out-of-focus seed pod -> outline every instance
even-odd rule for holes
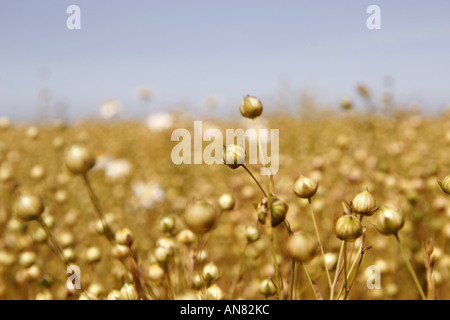
[[[4,116],[3,116],[1,117],[0,118],[0,129],[5,130],[9,129],[11,126],[11,121],[8,117]]]
[[[55,201],[60,204],[65,203],[68,198],[68,194],[66,190],[61,189],[57,191],[56,190],[55,197]]]
[[[335,227],[336,236],[340,239],[346,241],[350,242],[355,240],[362,235],[363,231],[359,219],[352,215],[344,215],[337,220]]]
[[[40,292],[36,295],[35,301],[36,300],[53,300],[53,296],[51,292],[47,290]]]
[[[373,215],[378,208],[377,209],[376,203],[374,198],[368,190],[369,189],[367,189],[362,192],[356,195],[354,198],[351,203],[351,210],[355,213],[365,216],[369,216]]]
[[[223,300],[225,295],[222,289],[216,284],[212,284],[214,285],[209,286],[207,290],[206,291],[205,299],[208,300]]]
[[[294,185],[294,191],[298,197],[308,199],[312,197],[316,194],[318,187],[319,183],[303,175],[300,175],[300,176],[296,181]]]
[[[404,217],[401,211],[387,206],[382,206],[379,211],[377,215],[377,228],[380,233],[387,235],[393,234],[397,234],[399,230],[403,227],[404,223]]]
[[[27,128],[26,133],[27,136],[32,139],[37,139],[39,135],[39,129],[35,126],[31,126]]]
[[[192,284],[195,289],[201,289],[199,288],[203,287],[204,283],[202,276],[199,274],[194,274],[192,281]]]
[[[35,253],[31,251],[25,251],[20,254],[18,262],[19,262],[19,264],[27,268],[34,264],[36,261],[36,253]]]
[[[62,137],[58,136],[59,137],[55,137],[52,142],[53,147],[57,150],[59,150],[63,148],[65,143],[64,139]]]
[[[6,267],[8,267],[15,263],[15,255],[3,249],[0,249],[0,265]]]
[[[157,262],[163,265],[167,264],[172,256],[173,256],[173,251],[168,248],[164,247],[157,247],[154,251],[154,257]]]
[[[95,282],[91,284],[90,284],[88,288],[87,289],[88,292],[90,292],[95,295],[95,296],[100,297],[104,294],[105,290],[105,289],[102,284]]]
[[[233,169],[235,169],[245,164],[246,158],[245,150],[243,147],[236,145],[232,144],[223,147],[223,156],[222,156],[224,164]]]
[[[121,289],[119,295],[119,299],[122,300],[138,300],[138,296],[137,291],[134,285],[130,284],[124,284],[124,285]]]
[[[161,231],[168,234],[172,234],[174,231],[176,223],[175,224],[175,219],[172,217],[166,216],[161,219],[159,225]]]
[[[324,257],[325,259],[325,263],[329,271],[333,271],[336,267],[338,259],[338,255],[336,253],[328,252],[329,253],[325,253]]]
[[[133,243],[133,236],[131,230],[127,228],[122,228],[115,233],[115,238],[116,242],[120,245],[125,245],[131,247]]]
[[[101,252],[99,248],[95,246],[92,246],[85,251],[85,258],[88,263],[94,263],[100,261],[101,257]]]
[[[226,211],[231,210],[234,208],[235,204],[235,199],[233,195],[228,193],[220,196],[218,201],[220,209],[223,211]]]
[[[203,267],[203,278],[207,285],[209,286],[212,282],[216,281],[219,277],[219,270],[217,266],[217,265],[212,262],[211,262]]]
[[[367,87],[363,84],[358,84],[357,86],[357,90],[362,97],[366,99],[369,99],[370,97],[370,93]]]
[[[83,291],[80,295],[78,299],[79,300],[98,300],[98,297],[96,296],[92,293],[87,291]]]
[[[71,173],[76,174],[84,175],[91,169],[94,167],[96,160],[95,156],[92,154],[88,148],[81,144],[73,144],[66,150],[65,157],[65,163],[67,168]]]
[[[45,176],[45,171],[43,167],[39,165],[36,165],[32,167],[30,171],[30,177],[33,179],[37,181],[42,180]]]
[[[54,217],[51,215],[47,214],[42,217],[43,223],[49,228],[53,228],[54,224]]]
[[[32,234],[33,241],[34,241],[37,243],[44,243],[47,241],[48,237],[48,236],[44,229],[43,229],[39,227],[35,230],[34,231]]]
[[[115,289],[111,291],[110,291],[107,296],[106,300],[119,300],[120,295],[120,291],[116,289]]]
[[[154,263],[149,267],[148,272],[148,276],[150,280],[158,283],[163,280],[165,272],[163,268],[157,263]]]
[[[287,248],[288,254],[293,260],[301,262],[306,262],[313,258],[315,254],[317,246],[315,242],[312,238],[308,236],[303,233],[296,233],[290,237],[287,243]]]
[[[341,101],[341,107],[345,110],[351,110],[353,105],[352,100],[348,97],[343,97]]]
[[[241,115],[247,118],[253,119],[260,116],[262,114],[263,108],[261,101],[257,98],[253,96],[247,95],[243,100],[240,107],[240,111]]]
[[[131,255],[131,251],[129,246],[117,244],[112,248],[112,255],[116,258],[120,260],[121,259],[123,259]]]
[[[189,205],[185,212],[184,217],[184,221],[190,230],[197,234],[203,234],[211,230],[215,224],[217,217],[216,211],[213,206],[206,202],[202,200],[199,200],[190,205]]]
[[[65,248],[72,245],[74,242],[74,237],[72,233],[67,231],[60,234],[59,234],[57,238],[61,247]]]
[[[441,187],[442,191],[449,195],[450,195],[450,175],[449,175],[445,177],[442,182],[440,181],[438,181],[439,186]]]
[[[258,227],[256,226],[248,226],[245,231],[245,235],[248,242],[251,243],[260,239],[260,232]]]
[[[182,229],[177,235],[177,240],[181,243],[187,246],[189,246],[193,244],[196,240],[197,237],[195,235],[191,230],[187,229]]]
[[[24,221],[31,221],[39,218],[44,211],[44,205],[42,200],[40,197],[27,193],[23,193],[19,195],[14,204],[14,212],[18,218]]]
[[[273,196],[271,205],[272,211],[272,226],[275,227],[282,223],[285,219],[288,211],[288,205],[283,202],[277,198]],[[270,214],[268,208],[268,200],[269,199],[265,198],[256,205],[256,208],[258,219],[262,224],[265,224],[266,218]]]
[[[42,274],[42,272],[38,265],[34,264],[27,269],[27,278],[31,280],[37,280]]]
[[[204,250],[200,250],[200,252],[198,254],[197,258],[197,262],[201,264],[205,262],[208,258],[208,253],[207,251],[203,249]]]
[[[264,279],[260,284],[259,289],[262,294],[267,298],[276,294],[276,288],[272,281],[269,279]]]
[[[70,247],[68,248],[63,249],[63,255],[65,259],[69,262],[74,262],[76,260],[76,256],[75,252],[72,247],[71,249]]]

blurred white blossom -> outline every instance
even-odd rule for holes
[[[100,110],[100,117],[104,119],[110,119],[116,117],[117,115],[121,113],[122,109],[121,103],[116,100],[112,99],[106,99],[102,104]]]
[[[149,116],[147,120],[147,126],[151,131],[156,132],[160,132],[170,128],[171,127],[173,123],[173,116],[167,113],[157,113]]]
[[[154,204],[158,202],[163,202],[165,193],[163,189],[156,183],[152,182],[148,182],[138,181],[133,184],[132,187],[133,192],[140,206],[141,206],[147,209],[152,208]]]
[[[124,159],[115,159],[117,160],[112,160],[107,162],[105,168],[105,174],[112,179],[117,179],[125,177],[129,175],[132,169],[132,165],[128,160]]]

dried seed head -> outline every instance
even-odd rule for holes
[[[214,207],[205,201],[201,200],[196,200],[193,204],[189,205],[185,212],[184,216],[184,220],[189,229],[191,229],[194,233],[199,234],[203,234],[211,230],[215,224],[217,216],[216,209],[215,211]]]
[[[96,160],[95,156],[92,154],[88,148],[81,144],[73,144],[66,150],[65,157],[65,163],[67,168],[71,173],[76,174],[81,174],[81,175],[85,174],[94,167]]]
[[[276,288],[272,281],[269,279],[264,279],[260,284],[259,290],[266,298],[272,296],[276,293]]]
[[[165,233],[171,234],[174,232],[175,226],[175,219],[172,217],[170,217],[166,216],[161,219],[159,225],[161,231]]]
[[[296,181],[294,187],[294,191],[300,198],[304,198],[308,199],[312,197],[316,194],[318,187],[318,182],[314,181],[306,176],[300,175],[300,176]]]
[[[302,233],[296,233],[290,237],[287,243],[287,250],[289,255],[293,260],[301,262],[306,262],[315,256],[316,248],[316,243],[308,236]]]
[[[33,139],[37,139],[39,135],[39,129],[35,126],[31,126],[27,128],[26,133],[29,138]]]
[[[133,243],[133,236],[131,230],[127,228],[122,228],[115,233],[115,238],[116,242],[120,245],[125,245],[131,247]]]
[[[243,147],[237,145],[231,144],[233,145],[228,145],[223,147],[223,156],[222,156],[224,164],[233,169],[235,169],[244,164],[245,164],[246,157],[245,150]]]
[[[58,235],[58,241],[62,248],[65,248],[72,245],[74,241],[74,237],[72,234],[72,233],[66,231]]]
[[[17,217],[23,221],[31,221],[39,218],[44,211],[44,205],[42,200],[40,197],[27,193],[23,193],[19,195],[14,204],[14,211]]]
[[[219,277],[219,270],[217,266],[212,262],[211,262],[203,267],[203,278],[207,285],[209,286],[212,282],[216,281]]]
[[[445,177],[442,182],[440,181],[438,181],[439,184],[443,192],[447,193],[446,194],[450,195],[450,175],[449,175]]]
[[[377,215],[377,228],[379,232],[386,235],[395,234],[403,227],[404,223],[404,217],[401,211],[387,206],[382,206],[379,211]]]
[[[203,287],[204,283],[203,279],[201,275],[196,273],[193,277],[192,282],[194,288],[199,289],[202,287]]]
[[[231,210],[234,208],[235,204],[235,199],[233,195],[228,193],[229,194],[224,194],[220,196],[218,201],[220,209],[223,211]]]
[[[282,223],[285,219],[288,211],[288,205],[283,202],[274,196],[271,200],[272,202],[271,206],[272,210],[272,226],[275,227]],[[263,198],[256,206],[256,208],[258,219],[262,224],[265,224],[266,218],[270,214],[268,208],[268,198]]]
[[[148,271],[148,275],[150,280],[158,283],[163,280],[165,272],[163,268],[157,263],[153,263],[149,268]]]
[[[351,215],[344,215],[337,220],[335,227],[335,231],[338,238],[342,240],[350,242],[355,240],[362,235],[363,230],[360,221],[355,216]]]
[[[11,121],[8,117],[4,116],[3,116],[1,117],[0,118],[0,129],[6,130],[10,128],[11,126]]]
[[[182,229],[177,235],[177,240],[181,243],[187,246],[189,246],[193,244],[196,240],[196,236],[195,235],[191,230],[187,229]]]
[[[134,285],[130,284],[124,284],[119,293],[119,300],[138,300],[138,296],[137,291]]]
[[[373,197],[370,192],[367,189],[362,192],[356,195],[352,201],[351,204],[351,210],[355,213],[365,216],[369,216],[373,215],[378,208],[376,207],[376,203]]]
[[[258,227],[256,226],[248,226],[245,231],[245,235],[248,242],[251,243],[258,240],[260,237],[260,232]]]
[[[35,300],[53,300],[53,296],[51,292],[47,290],[40,292],[36,295]]]
[[[154,257],[157,262],[164,265],[168,263],[170,259],[173,255],[173,250],[169,249],[171,248],[163,247],[157,247],[154,251]]]
[[[260,116],[262,114],[263,108],[261,101],[257,98],[253,96],[247,95],[243,100],[240,107],[240,111],[241,115],[247,118],[253,119]]]
[[[38,265],[34,264],[33,265],[29,267],[26,271],[27,271],[27,278],[31,280],[37,280],[42,274],[42,272]]]

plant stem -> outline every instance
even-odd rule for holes
[[[341,264],[344,247],[344,242],[342,242],[340,248],[340,252],[338,257],[338,261],[336,267],[335,275],[334,279],[330,292],[330,300],[334,300],[334,295],[335,287],[337,283],[337,280],[342,270],[340,267]]]
[[[315,218],[314,212],[313,210],[311,198],[308,198],[309,207],[311,216],[312,218],[315,231],[316,235],[319,245],[326,273],[330,289],[332,288],[332,283],[331,279],[326,262],[325,257],[324,251],[319,232]]]
[[[314,294],[316,300],[319,300],[319,297],[318,297],[312,280],[306,267],[304,263],[302,261],[302,265],[304,270],[309,283],[311,287]]]
[[[248,246],[248,242],[247,242],[242,253],[241,258],[240,264],[238,277],[235,283],[234,284],[231,295],[231,300],[233,300],[234,299],[237,287],[241,280],[242,280],[244,267],[245,265],[246,253]]]
[[[347,296],[348,292],[348,287],[347,270],[347,243],[344,239],[344,255],[343,253],[344,259],[344,280],[345,292],[345,296]]]
[[[412,266],[409,260],[402,244],[398,235],[398,233],[393,234],[397,240],[398,244],[404,260],[411,275],[420,294],[422,299],[426,301],[426,297],[418,279]]]
[[[294,298],[295,279],[295,274],[296,264],[295,260],[292,260],[291,265],[291,271],[290,288],[290,300],[293,300]]]
[[[251,172],[244,163],[242,166],[249,174],[256,183],[264,195],[266,198],[267,196],[267,194],[266,193],[260,184]]]

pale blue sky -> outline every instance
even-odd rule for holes
[[[50,87],[51,94],[49,115],[54,116],[60,105],[65,104],[69,116],[97,114],[101,102],[108,97],[121,101],[129,115],[134,115],[145,106],[135,97],[135,89],[142,84],[149,84],[154,89],[154,97],[144,112],[151,113],[177,103],[198,114],[205,111],[204,99],[213,93],[221,99],[217,112],[228,113],[236,110],[243,95],[248,93],[261,97],[269,109],[281,90],[281,83],[289,83],[289,89],[284,89],[294,102],[304,90],[312,91],[320,101],[336,105],[343,95],[356,96],[354,87],[357,82],[364,82],[380,94],[383,87],[383,77],[390,74],[395,80],[393,88],[397,99],[405,103],[417,100],[432,109],[441,108],[450,101],[450,1],[373,1],[357,0],[335,1],[250,1],[174,0],[154,1],[81,0],[19,0],[0,3],[0,114],[16,118],[31,118],[37,116],[37,109],[42,103],[38,96],[39,87]],[[76,3],[81,9],[81,30],[67,30],[66,25],[66,7]],[[371,3],[381,7],[381,30],[367,30],[366,25],[366,9]]]

